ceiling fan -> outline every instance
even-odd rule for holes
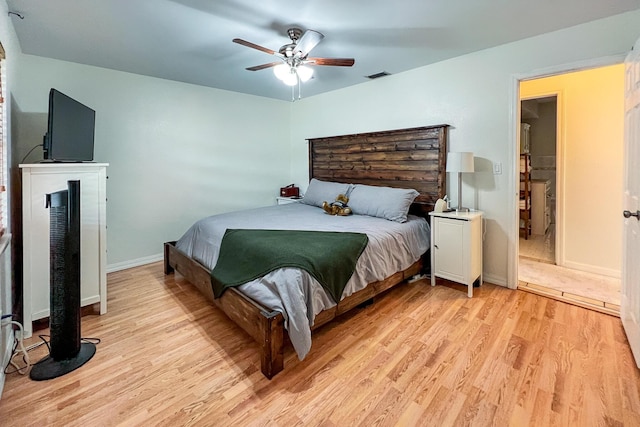
[[[291,42],[282,46],[277,52],[271,49],[237,38],[233,39],[233,42],[255,49],[280,58],[279,61],[263,64],[246,68],[246,70],[253,71],[274,67],[274,73],[286,84],[292,86],[308,80],[313,75],[313,70],[307,65],[330,66],[353,66],[356,61],[352,58],[330,58],[308,57],[310,52],[324,37],[323,33],[313,30],[307,30],[303,32],[300,28],[293,28],[286,30]]]

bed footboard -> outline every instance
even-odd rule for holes
[[[230,288],[219,298],[215,300],[211,284],[209,270],[184,254],[175,247],[175,242],[166,242],[164,246],[164,268],[165,274],[171,274],[174,270],[182,275],[213,303],[217,306],[233,321],[253,338],[261,347],[261,372],[270,379],[283,369],[284,319],[281,313],[269,310],[245,296],[234,288]]]
[[[233,321],[252,337],[261,347],[261,372],[270,379],[279,372],[283,370],[284,359],[283,355],[284,337],[285,332],[283,315],[276,311],[269,310],[241,293],[235,288],[230,288],[218,299],[214,299],[209,270],[177,249],[174,242],[165,242],[164,247],[164,268],[165,274],[171,274],[174,270],[182,275],[213,303],[217,306]],[[373,283],[361,290],[341,300],[339,304],[323,311],[317,315],[313,326],[314,330],[364,302],[405,281],[412,276],[420,273],[424,264],[421,259],[407,269],[396,273],[384,280]]]

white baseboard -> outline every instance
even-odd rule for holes
[[[565,262],[564,267],[576,270],[610,277],[618,279],[621,279],[621,271],[619,270],[610,269],[596,266],[579,263],[573,262]]]
[[[507,282],[505,278],[487,274],[483,274],[483,281],[489,283],[494,284],[500,286],[507,287]]]
[[[107,265],[107,273],[119,271],[131,268],[149,264],[164,260],[164,253],[153,255],[132,260],[118,263],[112,264]]]

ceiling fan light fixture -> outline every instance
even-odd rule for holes
[[[234,38],[232,42],[278,57],[282,62],[277,61],[245,68],[249,71],[256,71],[273,68],[274,75],[286,85],[292,87],[292,101],[295,101],[295,86],[298,86],[298,99],[300,99],[302,83],[309,81],[313,77],[314,69],[306,65],[323,66],[334,66],[349,67],[354,65],[355,60],[351,58],[334,58],[308,57],[309,53],[324,38],[323,34],[317,31],[308,29],[304,33],[301,29],[293,27],[286,32],[292,42],[282,46],[278,51],[273,50],[242,39]]]
[[[298,76],[302,82],[306,82],[312,77],[313,73],[313,69],[310,67],[302,65],[300,65],[296,67],[296,72]]]
[[[292,66],[286,63],[282,63],[274,67],[273,69],[275,76],[285,84],[285,85],[292,86],[297,85],[299,77],[301,81],[303,81],[301,76],[297,72],[297,67]]]
[[[291,69],[289,65],[285,63],[283,63],[278,65],[273,68],[274,75],[279,79],[283,81],[284,81],[287,76],[287,75],[291,74]]]
[[[285,85],[290,86],[295,86],[298,82],[298,78],[294,70],[290,68],[290,72],[282,79],[281,79],[284,83]]]

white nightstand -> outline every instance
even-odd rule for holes
[[[276,198],[277,205],[282,205],[292,203],[297,203],[302,199],[300,198],[284,197],[278,196]]]
[[[482,221],[483,213],[479,211],[465,212],[453,212],[429,213],[431,217],[431,285],[435,286],[436,276],[467,285],[469,299],[473,294],[473,284],[477,279],[482,285]]]

